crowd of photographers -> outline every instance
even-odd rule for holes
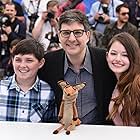
[[[131,0],[131,2],[126,0],[69,0],[0,0],[0,68],[6,68],[8,62],[10,57],[10,53],[9,49],[13,40],[17,39],[21,40],[25,38],[32,37],[42,42],[45,48],[45,52],[61,48],[57,34],[57,22],[60,15],[63,12],[70,9],[77,9],[87,14],[87,16],[91,25],[92,33],[90,43],[92,43],[92,46],[101,46],[102,42],[102,36],[104,36],[104,31],[107,25],[114,23],[119,19],[116,12],[116,7],[124,2],[127,2],[130,8],[129,15],[124,16],[131,16],[128,18],[132,24],[135,24],[140,33],[140,0]],[[131,18],[134,12],[135,10],[135,17]],[[87,11],[87,4],[91,3],[92,2],[89,6]],[[135,23],[133,22],[135,18]]]
[[[19,19],[17,13],[16,5],[15,4],[10,2],[11,3],[5,3],[2,5],[3,7],[2,11],[0,15],[0,62],[1,68],[5,68],[9,59],[10,55],[10,51],[9,48],[12,41],[18,38],[22,39],[26,38],[26,26],[25,22],[21,21],[20,17]],[[15,16],[17,15],[17,17]]]

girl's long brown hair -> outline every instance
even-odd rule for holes
[[[113,42],[118,41],[124,46],[128,55],[128,58],[130,62],[130,65],[127,71],[123,72],[120,77],[117,83],[117,88],[120,94],[119,95],[119,96],[111,100],[114,101],[114,105],[112,111],[107,118],[112,119],[113,119],[118,111],[119,106],[122,105],[122,110],[120,115],[122,119],[124,125],[128,126],[131,125],[131,121],[132,122],[136,123],[137,126],[140,126],[140,49],[138,44],[136,40],[130,34],[126,33],[123,32],[113,37],[108,46],[107,50],[109,51],[110,48]]]

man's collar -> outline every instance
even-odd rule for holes
[[[81,66],[81,70],[83,68],[87,70],[88,72],[92,74],[92,70],[91,61],[91,57],[88,47],[87,47],[84,61],[82,65]],[[68,58],[65,53],[64,67],[64,76],[67,71],[69,67],[70,68],[72,69],[70,62],[68,59]]]

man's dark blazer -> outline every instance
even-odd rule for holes
[[[94,86],[93,84],[94,87],[97,100],[97,106],[98,114],[99,124],[105,124],[105,120],[108,113],[108,107],[113,90],[116,84],[116,80],[115,76],[108,67],[106,60],[106,51],[102,49],[98,48],[90,48],[89,46],[89,50],[91,55],[91,60],[93,72]],[[61,89],[58,85],[57,82],[60,80],[64,80],[64,63],[65,53],[63,49],[57,51],[49,53],[46,54],[45,59],[46,61],[43,67],[43,68],[40,69],[38,73],[41,80],[43,80],[50,84],[50,86],[54,89],[55,93],[56,101],[58,109],[59,112],[59,109],[63,93]]]

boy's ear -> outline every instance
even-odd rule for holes
[[[43,64],[44,66],[45,61],[45,60],[46,59],[42,58],[39,63],[40,63],[39,69],[42,68]]]

